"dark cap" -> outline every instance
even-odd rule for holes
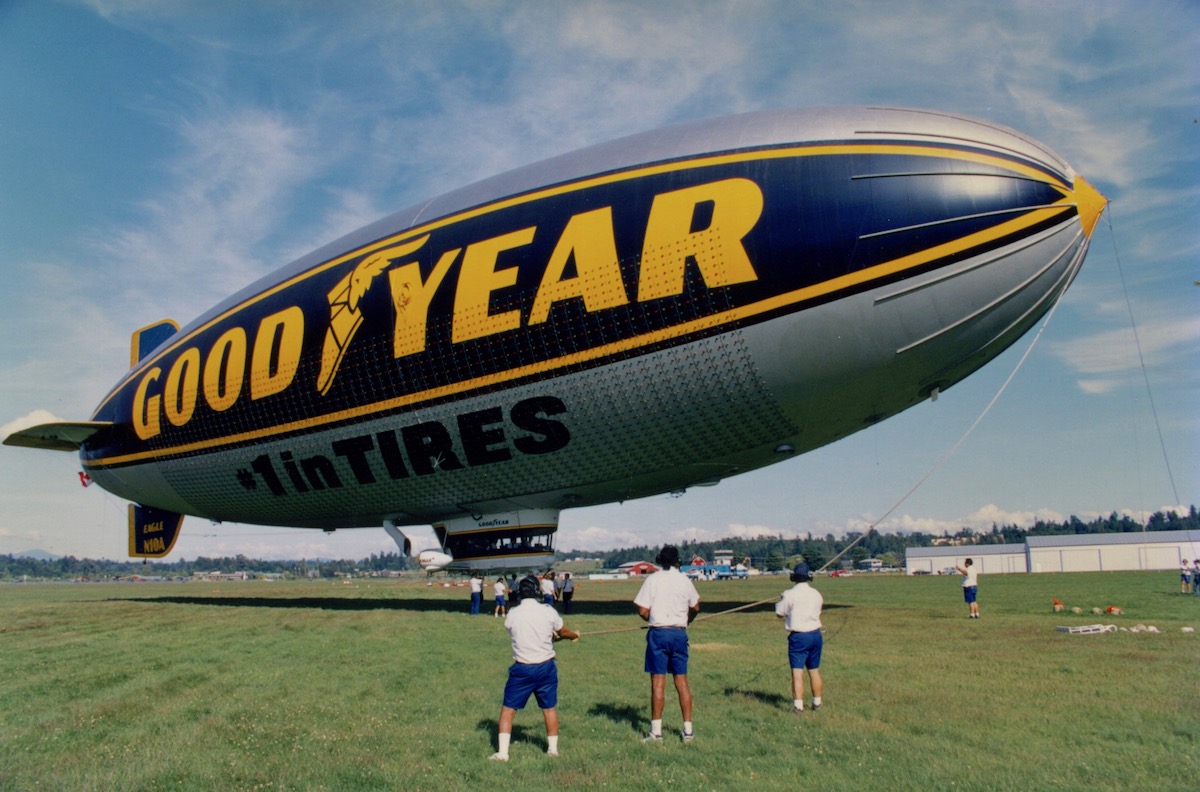
[[[792,582],[803,582],[812,580],[812,573],[807,563],[801,562],[795,566],[790,576]]]
[[[672,545],[664,545],[656,557],[656,564],[663,569],[674,567],[680,566],[680,557],[678,548]]]
[[[539,596],[540,590],[540,584],[537,579],[531,575],[525,577],[519,582],[518,589],[518,595],[519,599],[531,598]]]

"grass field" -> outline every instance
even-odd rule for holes
[[[981,620],[967,620],[957,577],[860,576],[815,581],[826,598],[825,704],[820,713],[791,714],[784,631],[768,605],[697,622],[690,631],[697,739],[682,745],[678,709],[669,684],[664,745],[643,745],[638,738],[648,725],[649,680],[641,671],[644,633],[630,603],[638,583],[581,582],[569,625],[586,633],[579,643],[559,644],[561,758],[546,758],[541,714],[533,704],[517,716],[510,763],[489,762],[510,651],[507,633],[492,616],[468,617],[466,590],[395,581],[5,585],[0,587],[0,790],[106,790],[439,790],[607,788],[754,789],[888,790],[1194,790],[1200,777],[1200,636],[1180,629],[1200,626],[1200,598],[1179,595],[1177,574],[1165,572],[981,576]],[[705,615],[775,596],[789,585],[783,577],[698,584]],[[1161,633],[1062,634],[1055,626],[1099,623],[1155,625]],[[1050,612],[1052,596],[1085,609],[1083,615]],[[1090,608],[1121,605],[1123,616],[1092,616]]]

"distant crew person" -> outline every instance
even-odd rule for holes
[[[473,572],[469,581],[470,591],[470,615],[478,615],[481,610],[482,593],[483,583],[481,576],[478,572]]]
[[[807,669],[812,689],[811,709],[815,713],[822,705],[823,682],[819,669],[823,646],[821,615],[823,600],[821,593],[810,585],[812,578],[811,570],[806,563],[798,563],[789,577],[795,586],[783,593],[775,608],[776,615],[785,619],[785,627],[788,631],[788,651],[793,700],[792,713],[801,713],[804,709],[804,674]]]
[[[1193,589],[1193,580],[1191,570],[1186,559],[1181,561],[1181,593],[1186,594],[1191,593]]]
[[[538,600],[539,582],[534,576],[526,576],[518,586],[519,603],[510,609],[504,624],[511,636],[514,662],[510,667],[499,718],[498,749],[489,759],[508,762],[514,716],[517,710],[523,709],[530,696],[534,696],[543,712],[547,734],[547,756],[557,757],[559,724],[557,712],[558,678],[553,641],[562,638],[578,640],[579,634],[565,627],[562,619],[555,609]]]
[[[494,596],[495,600],[494,617],[505,616],[507,612],[507,607],[506,596],[509,590],[504,577],[500,576],[493,585]]]
[[[544,604],[553,605],[555,601],[555,574],[552,572],[546,572],[542,578],[540,584],[540,588],[542,595]]]
[[[640,616],[649,623],[644,668],[651,676],[651,726],[643,742],[662,743],[662,718],[665,701],[665,675],[672,674],[680,704],[683,723],[681,738],[686,743],[693,741],[692,698],[688,681],[688,639],[686,628],[699,612],[699,595],[691,580],[681,572],[678,548],[665,544],[655,560],[660,569],[645,579],[634,601]]]
[[[564,606],[564,613],[571,614],[572,610],[572,602],[575,589],[575,583],[568,571],[564,576],[561,589],[561,600]]]
[[[978,585],[977,579],[978,575],[971,558],[967,558],[962,566],[956,566],[957,571],[963,575],[962,584],[964,599],[969,607],[969,619],[979,619],[979,609],[977,601]]]

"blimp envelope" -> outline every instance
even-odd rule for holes
[[[385,218],[305,256],[229,298],[137,359],[87,421],[26,430],[6,443],[75,449],[97,484],[143,507],[233,522],[330,529],[434,524],[444,552],[464,567],[530,563],[551,555],[560,510],[706,485],[825,445],[940,393],[996,356],[1042,318],[1077,274],[1105,199],[1053,152],[1019,133],[978,120],[924,111],[847,107],[763,112],[704,121],[647,132],[539,162],[451,192]]]

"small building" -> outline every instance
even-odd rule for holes
[[[647,575],[659,571],[659,567],[652,563],[645,561],[637,561],[635,562],[628,562],[619,566],[617,571],[632,576],[636,576]]]
[[[884,566],[882,560],[875,558],[867,558],[859,561],[858,564],[858,568],[863,571],[878,571],[882,570]]]

